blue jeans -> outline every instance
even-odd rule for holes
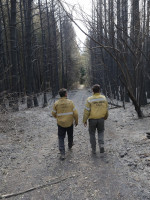
[[[98,143],[100,148],[101,144],[104,144],[104,119],[102,118],[100,119],[89,119],[89,132],[90,138],[91,148],[94,150],[96,150],[96,137],[95,135],[97,129],[98,135]]]

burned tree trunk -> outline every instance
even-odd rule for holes
[[[3,44],[2,33],[2,22],[1,24],[2,19],[1,14],[1,9],[0,11],[0,110],[1,110],[5,109],[4,98],[5,84],[4,86],[5,78],[4,72],[5,64],[5,57]]]
[[[25,1],[25,0],[23,1],[25,13],[25,32],[26,50],[27,59],[26,76],[26,85],[27,103],[27,107],[29,108],[33,107],[33,73],[32,56],[31,58],[32,52],[32,47],[31,43],[32,39],[31,40],[32,34],[31,26],[32,24],[32,1],[34,0],[29,0]]]
[[[42,63],[43,61],[43,84],[44,96],[44,100],[43,107],[46,107],[48,103],[47,102],[46,88],[47,90],[46,86],[47,76],[47,62],[46,47],[45,32],[43,25],[42,13],[41,9],[40,0],[38,2],[38,3],[40,15],[40,23],[41,27],[42,39],[42,46],[43,58]]]
[[[58,93],[59,88],[59,84],[58,67],[58,59],[57,44],[57,40],[56,27],[55,12],[54,0],[52,0],[51,15],[51,37],[52,47],[51,45],[52,49],[52,83],[53,85],[52,90],[52,94],[54,98]]]
[[[18,75],[18,71],[17,54],[16,37],[16,0],[12,1],[11,2],[11,11],[10,28],[10,32],[11,54],[11,98],[9,103],[10,105],[13,109],[15,111],[19,110],[18,103],[18,83],[19,79]]]

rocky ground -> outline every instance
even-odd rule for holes
[[[98,148],[95,156],[92,155],[89,140],[88,128],[85,128],[82,123],[82,116],[86,98],[92,94],[87,90],[83,89],[69,92],[69,98],[73,100],[79,112],[79,125],[74,130],[74,145],[71,153],[67,148],[67,137],[66,140],[66,158],[63,162],[59,158],[57,131],[56,121],[51,115],[53,100],[49,99],[49,106],[45,108],[39,107],[38,108],[26,109],[24,104],[20,106],[20,112],[1,114],[0,119],[0,198],[13,200],[17,200],[21,199],[26,200],[146,200],[150,199],[150,141],[146,136],[146,132],[150,132],[150,118],[138,119],[133,107],[130,103],[126,104],[126,109],[120,108],[113,108],[110,104],[109,117],[105,124],[105,154],[100,154]],[[145,115],[150,115],[150,104],[142,108]]]

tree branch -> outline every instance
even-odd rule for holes
[[[60,183],[61,182],[66,180],[75,176],[76,175],[72,175],[64,178],[60,177],[61,178],[56,178],[56,180],[51,180],[47,183],[46,184],[33,187],[27,190],[16,193],[2,195],[1,194],[0,199],[7,198],[9,198],[24,194],[35,190],[45,188],[45,187]]]

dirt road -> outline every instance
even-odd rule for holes
[[[121,146],[123,145],[124,138],[120,135],[116,133],[116,122],[113,121],[115,116],[111,115],[113,110],[110,111],[110,116],[106,123],[105,138],[105,153],[100,155],[98,148],[95,156],[92,156],[89,140],[88,128],[85,128],[82,123],[82,116],[86,98],[92,94],[86,90],[77,90],[69,93],[69,97],[73,100],[79,112],[79,125],[74,130],[74,144],[72,152],[68,151],[66,142],[66,159],[62,162],[59,157],[57,134],[57,128],[55,119],[51,117],[52,101],[48,107],[44,108],[23,109],[16,113],[7,114],[1,118],[0,129],[1,129],[0,138],[0,197],[7,197],[4,199],[17,200],[21,199],[26,200],[145,200],[150,199],[148,195],[143,189],[138,181],[132,177],[128,166],[124,164],[124,159],[126,152],[121,152]]]

